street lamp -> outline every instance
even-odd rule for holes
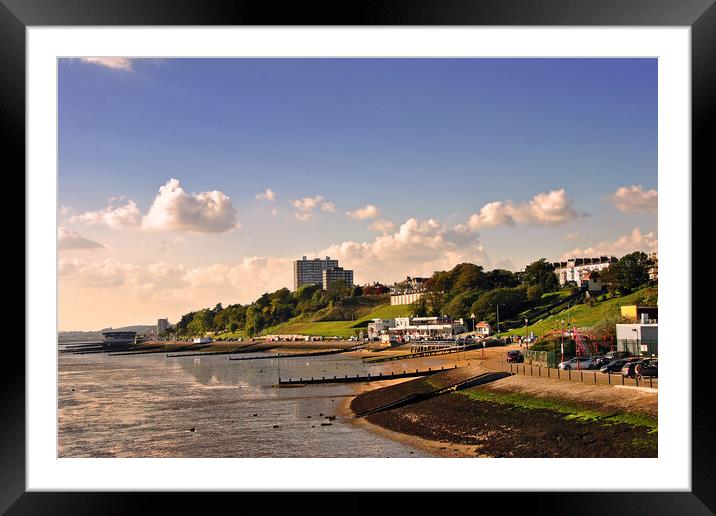
[[[526,347],[527,351],[529,348],[528,331],[528,318],[525,318],[525,340],[527,348]]]

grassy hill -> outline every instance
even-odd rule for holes
[[[560,320],[571,321],[579,328],[591,327],[607,319],[618,319],[621,315],[620,306],[627,305],[640,304],[643,299],[656,293],[657,288],[649,287],[634,292],[626,296],[608,299],[597,303],[593,306],[585,304],[580,304],[561,311],[527,327],[527,332],[531,331],[539,337],[551,331],[560,329]],[[525,335],[525,326],[501,333],[501,335]]]
[[[301,317],[297,317],[279,325],[266,329],[262,334],[299,334],[308,335],[349,337],[355,335],[356,330],[365,329],[370,321],[375,318],[389,318],[409,316],[409,305],[393,306],[384,303],[361,315],[354,320],[332,321],[317,321],[321,316],[312,318],[308,320]]]

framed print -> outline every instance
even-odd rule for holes
[[[714,152],[705,135],[713,113],[715,7],[709,2],[643,2],[626,6],[554,1],[526,10],[523,2],[458,2],[445,9],[424,3],[362,4],[352,18],[316,7],[270,12],[250,3],[170,4],[2,2],[2,113],[11,137],[4,146],[27,170],[26,348],[7,346],[14,367],[5,378],[2,505],[11,514],[63,511],[135,510],[143,500],[87,491],[539,491],[552,513],[573,510],[559,500],[578,493],[581,512],[602,513],[628,501],[647,513],[713,512],[708,383],[702,356],[691,347],[692,205],[692,182]]]

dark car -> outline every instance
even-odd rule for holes
[[[625,358],[614,360],[605,365],[600,368],[600,371],[605,374],[608,373],[615,373],[621,371],[623,367],[626,363],[631,362],[637,361],[640,359],[635,357]]]
[[[593,357],[593,359],[595,363],[597,368],[600,368],[607,365],[613,361],[615,359],[608,357],[604,356],[600,356],[598,357]]]
[[[627,358],[631,356],[631,352],[629,351],[610,351],[604,356],[613,360]]]
[[[518,350],[511,350],[506,353],[506,358],[507,362],[514,362],[519,363],[524,362],[524,357],[520,351]]]
[[[631,378],[648,376],[658,377],[658,364],[656,360],[648,359],[636,360],[638,361],[627,362],[623,367],[621,372],[623,376]]]
[[[635,374],[637,378],[648,377],[658,377],[658,360],[646,359],[636,363],[634,370]]]

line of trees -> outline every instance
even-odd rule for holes
[[[525,301],[541,298],[544,293],[556,291],[559,287],[559,283],[554,273],[553,266],[543,258],[528,265],[524,271],[515,273],[502,269],[487,271],[481,266],[469,263],[459,264],[451,270],[435,272],[426,282],[426,293],[411,305],[412,316],[439,316],[444,315],[455,318],[468,317],[474,314],[477,319],[491,321],[495,318],[495,306],[499,304],[501,313],[508,319],[521,311]]]
[[[425,294],[409,307],[413,316],[447,316],[455,318],[466,318],[474,314],[477,319],[494,323],[496,318],[495,309],[499,304],[501,320],[512,318],[548,293],[557,291],[560,287],[552,265],[543,258],[531,263],[521,273],[500,269],[487,271],[481,266],[469,263],[461,263],[449,271],[437,271],[427,281]],[[337,280],[329,290],[322,290],[320,285],[304,286],[293,292],[286,288],[264,294],[249,305],[234,304],[223,307],[220,302],[217,306],[184,314],[176,325],[176,333],[181,336],[203,335],[209,332],[243,332],[250,336],[257,335],[264,329],[283,323],[296,316],[315,313],[351,297],[383,294],[388,289],[381,285],[347,288],[343,282]],[[645,253],[637,252],[627,255],[601,272],[600,277],[609,291],[615,295],[625,295],[649,282],[649,270],[654,264]]]
[[[560,286],[551,263],[542,258],[529,264],[524,271],[515,273],[501,269],[486,271],[480,266],[468,263],[459,264],[451,270],[435,272],[426,282],[426,293],[411,306],[411,315],[416,316],[446,316],[454,318],[469,318],[473,313],[477,320],[485,320],[492,324],[496,321],[496,308],[499,304],[501,321],[514,317],[539,300],[546,294],[560,290]],[[626,295],[649,283],[649,270],[655,264],[644,252],[635,252],[626,255],[600,273],[600,277],[608,290],[614,295]]]
[[[203,335],[209,332],[243,332],[250,336],[256,335],[266,328],[285,322],[293,317],[304,314],[311,314],[323,309],[332,307],[334,303],[344,298],[363,295],[363,289],[359,287],[348,288],[341,280],[334,282],[330,289],[323,291],[320,285],[306,285],[293,292],[286,288],[283,288],[271,293],[266,293],[249,305],[234,304],[223,307],[221,303],[212,308],[208,308],[184,314],[176,325],[176,331],[179,336],[192,336]]]

